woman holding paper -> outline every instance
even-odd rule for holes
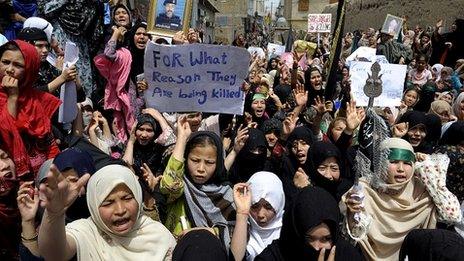
[[[0,47],[0,77],[1,81],[0,90],[0,116],[2,124],[0,126],[0,136],[4,143],[4,148],[12,158],[16,167],[18,177],[19,181],[33,180],[35,175],[43,162],[57,155],[59,150],[51,134],[51,127],[50,118],[57,109],[61,101],[50,94],[39,91],[33,88],[38,72],[40,63],[39,57],[33,45],[17,40],[6,43],[6,44]]]

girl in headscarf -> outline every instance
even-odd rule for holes
[[[339,201],[342,195],[349,190],[353,183],[354,182],[348,180],[345,175],[346,169],[345,163],[338,148],[330,142],[317,141],[313,143],[309,152],[310,159],[312,163],[312,169],[309,174],[311,185],[323,188],[327,191],[338,201]]]
[[[289,211],[286,211],[283,218],[283,224],[280,238],[276,240],[255,258],[255,261],[282,261],[325,260],[329,255],[333,257],[335,261],[346,260],[363,260],[361,254],[352,246],[341,237],[339,228],[340,216],[337,203],[333,197],[323,189],[315,187],[309,187],[302,190],[297,196]]]
[[[407,140],[413,147],[416,152],[431,153],[439,138],[441,133],[441,119],[437,115],[431,114],[427,114],[423,112],[417,111],[409,111],[400,117],[397,123],[407,123],[407,131],[403,137],[403,139]]]
[[[253,260],[274,240],[279,238],[282,225],[282,219],[284,211],[285,198],[281,181],[276,175],[270,172],[261,171],[256,173],[249,179],[247,183],[239,183],[234,186],[234,199],[237,209],[237,217],[231,244],[231,250],[234,256],[235,260]]]
[[[374,173],[363,173],[358,186],[343,196],[340,207],[346,216],[346,226],[348,235],[359,243],[367,260],[397,260],[401,245],[406,235],[412,230],[418,228],[436,228],[437,217],[446,222],[458,222],[462,219],[458,200],[445,186],[446,172],[449,161],[448,157],[442,154],[417,156],[421,161],[416,163],[416,157],[412,146],[407,141],[396,138],[390,138],[383,141],[380,145],[380,151],[376,152],[380,158],[385,158],[385,162],[380,161],[378,170]]]
[[[44,195],[42,205],[46,208],[40,229],[39,246],[40,253],[47,260],[68,260],[77,255],[77,260],[120,260],[125,259],[150,260],[161,260],[170,259],[175,245],[175,240],[169,232],[162,224],[152,220],[142,212],[142,190],[135,175],[126,167],[119,165],[109,165],[97,171],[88,182],[87,189],[87,203],[91,214],[90,218],[77,220],[64,227],[64,209],[77,198],[90,175],[85,175],[79,179],[75,186],[69,185],[66,179],[59,181],[58,177],[59,173],[53,166],[47,176],[48,187],[43,183],[40,187],[40,193]]]
[[[235,219],[235,209],[232,188],[225,182],[226,178],[222,142],[215,133],[206,131],[197,131],[192,134],[189,124],[185,116],[181,116],[177,122],[177,141],[160,183],[160,192],[167,195],[168,209],[167,219],[165,223],[167,227],[173,234],[178,236],[185,230],[195,227],[210,227],[216,233],[226,248],[230,246],[230,232]]]
[[[447,174],[446,185],[454,195],[456,195],[460,202],[464,201],[464,132],[464,121],[456,121],[444,132],[443,136],[439,142],[439,146],[436,148],[434,153],[442,153],[447,155],[450,159],[450,164],[448,168]]]
[[[316,97],[324,98],[324,93],[323,78],[321,70],[316,67],[310,67],[305,71],[304,76],[305,84],[304,82],[305,90],[309,92],[307,103],[307,105],[311,105],[314,104]]]
[[[267,142],[264,134],[261,130],[250,128],[248,131],[248,138],[245,143],[244,147],[239,152],[229,172],[229,180],[233,183],[244,182],[248,180],[254,173],[264,170],[266,166],[267,158]]]
[[[144,74],[144,55],[146,46],[148,42],[151,38],[151,35],[147,33],[147,24],[139,20],[131,29],[128,33],[129,47],[129,51],[131,52],[132,58],[131,68],[129,76],[129,93],[131,97],[131,102],[135,108],[134,109],[136,115],[140,114],[140,109],[144,104],[143,96],[143,92],[146,88],[146,81],[141,81],[141,79],[137,79],[138,75]]]
[[[9,42],[0,47],[0,55],[2,62],[0,66],[0,78],[2,79],[0,95],[0,115],[2,123],[0,126],[0,135],[3,140],[3,148],[12,158],[15,163],[18,179],[22,181],[29,180],[34,180],[35,175],[44,161],[57,155],[59,150],[51,134],[51,126],[50,119],[53,114],[58,108],[60,100],[50,94],[39,91],[33,88],[34,83],[38,74],[40,62],[37,52],[34,46],[25,42],[18,40]]]
[[[447,102],[442,100],[437,100],[433,102],[432,101],[431,106],[429,112],[440,117],[442,125],[443,124],[444,124],[450,121],[451,121],[452,111],[451,105]]]
[[[312,168],[311,161],[309,158],[309,150],[315,139],[311,130],[305,126],[301,126],[294,129],[287,139],[287,146],[288,156],[283,158],[281,175],[280,177],[282,181],[287,201],[289,202],[296,193],[298,189],[309,185],[309,178],[308,176]]]
[[[126,85],[131,70],[132,56],[129,50],[125,48],[128,37],[124,36],[131,25],[127,7],[123,5],[117,5],[114,9],[113,17],[115,25],[112,26],[113,34],[106,44],[104,54],[97,55],[94,59],[95,65],[99,72],[108,81],[105,87],[104,104],[104,110],[112,110],[114,119],[113,123],[117,130],[115,134],[120,141],[125,142],[128,137],[127,133],[130,133],[135,119],[134,109]]]
[[[432,74],[432,80],[435,82],[439,81],[441,77],[441,70],[442,70],[444,66],[440,64],[437,64],[433,65],[431,70]]]

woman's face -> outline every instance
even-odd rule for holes
[[[388,164],[388,181],[386,181],[390,184],[393,184],[402,183],[410,179],[413,174],[413,169],[412,164],[413,163],[400,160],[395,160],[397,161],[390,161]]]
[[[292,146],[292,152],[296,157],[298,161],[301,165],[305,164],[310,146],[310,145],[305,142],[306,141],[299,139],[301,140],[297,140],[293,141]]]
[[[450,112],[447,110],[441,110],[443,111],[438,111],[437,114],[440,118],[442,123],[443,124],[449,122],[451,118]]]
[[[25,62],[22,53],[18,50],[13,51],[9,50],[6,50],[1,57],[0,62],[0,77],[7,75],[16,79],[20,81],[24,78],[25,70]]]
[[[207,144],[208,145],[194,147],[189,153],[187,157],[187,165],[189,173],[194,183],[199,184],[204,184],[213,176],[216,169],[217,154],[217,150],[213,145]]]
[[[199,128],[201,124],[202,118],[202,113],[200,112],[197,112],[193,113],[187,114],[187,122],[188,122],[192,132],[196,132]]]
[[[146,123],[137,128],[135,135],[136,135],[136,138],[140,145],[146,145],[153,141],[154,135],[154,130],[152,125],[148,123]]]
[[[336,141],[339,139],[342,133],[346,127],[346,123],[343,121],[340,120],[335,122],[331,131],[332,133],[333,140]]]
[[[111,231],[117,235],[124,235],[131,231],[133,227],[137,220],[138,214],[138,204],[131,190],[124,184],[117,185],[105,199],[99,207],[99,213],[101,218],[103,222]]]
[[[317,251],[319,251],[322,249],[330,250],[332,248],[333,244],[332,236],[329,227],[324,223],[322,223],[315,227],[314,227],[307,232],[306,237],[307,243],[313,248]]]
[[[448,104],[452,105],[453,98],[451,94],[447,93],[449,94],[447,94],[440,96],[438,100],[442,100],[447,102]]]
[[[338,162],[336,158],[334,157],[330,157],[326,159],[318,166],[317,170],[319,174],[328,179],[338,181],[340,177],[340,171]]]
[[[430,40],[430,38],[428,36],[424,35],[425,36],[422,36],[420,41],[423,45],[428,43]]]
[[[142,27],[139,27],[136,31],[134,37],[134,41],[135,45],[137,48],[142,50],[145,49],[147,43],[149,39],[147,32],[146,34],[146,29]]]
[[[406,106],[410,107],[414,105],[417,101],[418,95],[416,91],[411,90],[407,92],[406,92],[403,100]]]
[[[276,213],[272,206],[269,202],[262,198],[262,199],[251,206],[250,210],[250,214],[252,217],[260,227],[264,227],[268,226],[271,221],[273,220],[276,215]]]
[[[46,59],[49,53],[50,48],[50,44],[46,41],[42,40],[37,40],[39,41],[35,41],[34,45],[38,53],[41,62],[46,61]]]
[[[265,100],[263,99],[257,99],[252,102],[251,106],[253,113],[256,117],[262,117],[264,114],[266,107]]]
[[[422,143],[426,136],[426,128],[423,124],[419,124],[409,129],[407,135],[408,133],[409,140],[408,140],[413,147],[419,146]]]
[[[114,18],[114,20],[117,26],[121,26],[126,27],[128,26],[130,22],[130,18],[128,12],[127,14],[127,10],[121,7],[115,11]]]
[[[6,152],[0,149],[0,196],[4,196],[9,194],[14,188],[15,187],[11,184],[13,183],[16,176],[15,171],[15,166],[13,161]]]
[[[270,132],[272,133],[265,134],[266,139],[269,147],[272,148],[275,146],[278,140],[278,138],[274,132]]]
[[[314,89],[316,90],[320,90],[322,87],[322,77],[319,71],[315,70],[316,71],[312,71],[310,77],[310,82]]]
[[[277,69],[277,66],[278,64],[276,59],[272,59],[274,60],[271,60],[271,68],[273,69]]]
[[[342,70],[342,74],[344,78],[347,78],[349,75],[349,70],[347,68],[343,68]]]

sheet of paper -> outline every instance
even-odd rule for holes
[[[61,123],[70,123],[76,118],[77,114],[77,93],[75,81],[67,82],[61,86],[60,94],[60,98],[62,102],[59,108],[59,114],[58,121]],[[75,64],[78,60],[79,52],[78,48],[76,44],[68,41],[66,44],[65,51],[63,69],[68,68]]]

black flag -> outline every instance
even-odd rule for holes
[[[328,73],[327,82],[325,90],[325,96],[324,94],[326,100],[332,100],[335,92],[336,86],[336,75],[340,58],[341,52],[343,35],[345,18],[346,10],[346,5],[345,0],[339,0],[338,4],[337,13],[337,17],[333,34],[332,43],[328,64],[327,63]]]

